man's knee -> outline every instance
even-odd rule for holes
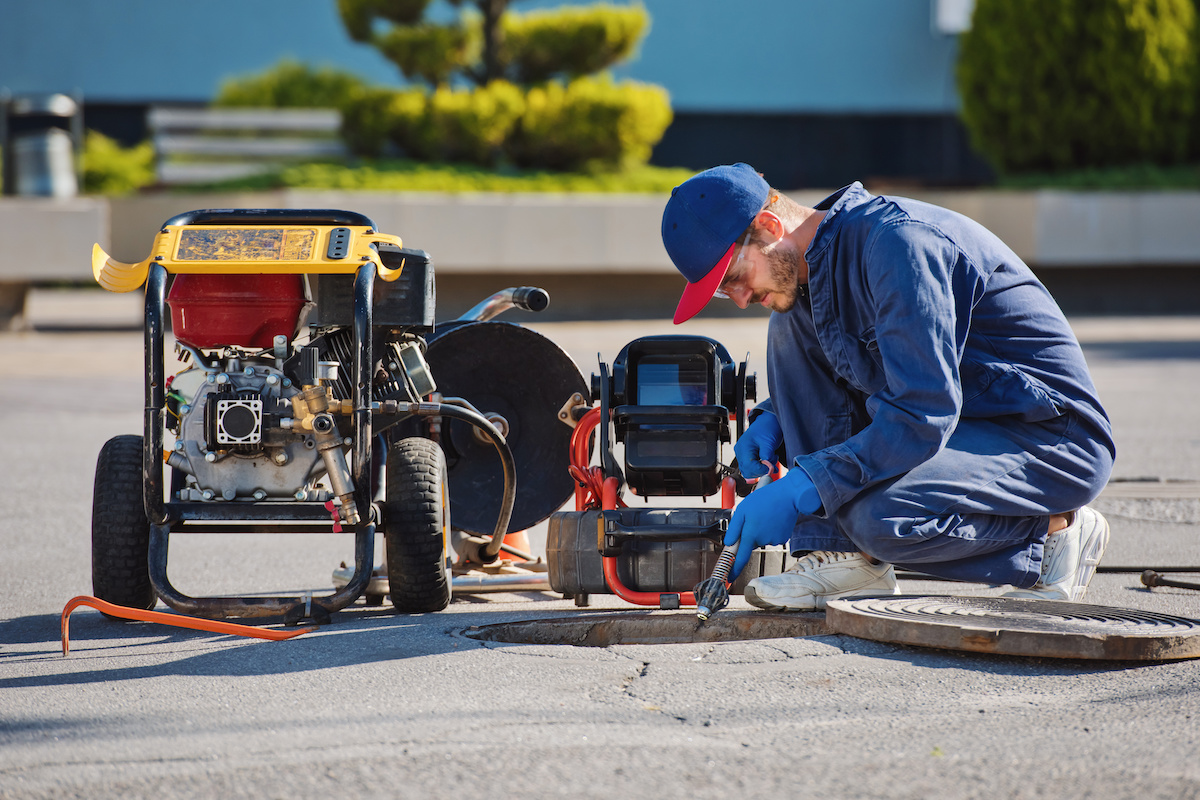
[[[937,547],[936,542],[956,527],[958,518],[954,515],[932,516],[926,509],[914,507],[911,503],[891,496],[885,491],[863,493],[837,511],[838,528],[860,551],[877,560],[893,563],[901,563],[926,560],[930,547]]]
[[[865,554],[879,560],[891,562],[896,560],[896,555],[904,550],[905,524],[909,518],[897,516],[899,509],[883,492],[865,492],[841,507],[836,513],[839,530]]]

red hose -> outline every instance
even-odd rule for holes
[[[570,463],[568,471],[576,483],[575,491],[576,511],[583,511],[601,507],[604,481],[603,469],[597,465],[589,467],[591,438],[594,431],[601,419],[601,411],[598,407],[590,410],[578,422],[572,435],[570,443]],[[625,506],[625,502],[617,498],[616,505]]]
[[[624,586],[619,577],[616,558],[604,556],[602,560],[604,577],[610,589],[617,595],[628,602],[636,605],[653,606],[660,606],[663,593],[634,591]],[[697,603],[692,592],[678,593],[680,605],[693,606]]]

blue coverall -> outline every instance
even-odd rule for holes
[[[801,516],[790,540],[791,551],[861,551],[877,559],[947,578],[1028,588],[1038,579],[1049,514],[1069,512],[1093,500],[1107,483],[1115,453],[1110,423],[1099,401],[1079,345],[1058,305],[1024,262],[991,232],[958,213],[909,199],[872,195],[856,182],[816,206],[827,212],[806,252],[810,283],[791,311],[770,316],[767,365],[770,398],[765,405],[779,417],[788,463],[806,471],[824,504],[816,516]]]

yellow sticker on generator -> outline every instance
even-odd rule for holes
[[[317,233],[315,229],[279,228],[204,228],[185,228],[180,233],[176,257],[176,261],[306,261],[311,258]]]

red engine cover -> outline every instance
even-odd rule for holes
[[[270,348],[276,335],[286,335],[290,341],[296,332],[300,314],[307,302],[302,276],[294,274],[180,274],[175,277],[167,299],[171,312],[173,331],[178,341],[199,348],[234,346],[259,349]]]

